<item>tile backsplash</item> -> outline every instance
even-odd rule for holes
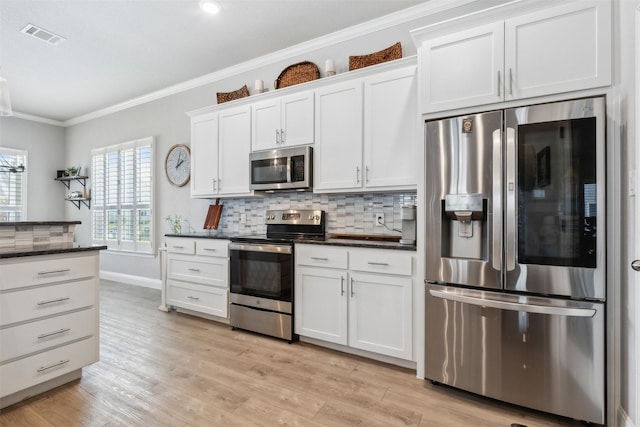
[[[250,234],[261,234],[266,232],[264,221],[265,210],[274,209],[282,210],[291,209],[317,209],[326,211],[327,219],[327,233],[372,234],[401,235],[401,220],[400,215],[402,205],[416,205],[416,193],[378,193],[356,194],[327,194],[297,193],[293,192],[271,194],[260,197],[229,199],[223,199],[220,203],[224,205],[221,219],[217,234],[227,235]],[[374,214],[384,213],[386,227],[374,226]],[[241,213],[246,215],[246,224],[240,224]]]

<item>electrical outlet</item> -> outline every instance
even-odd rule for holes
[[[246,224],[247,218],[245,213],[241,213],[240,216],[240,223],[242,224]]]
[[[380,227],[384,226],[385,222],[383,213],[376,213],[375,216],[374,220],[375,222],[375,226],[380,226]]]

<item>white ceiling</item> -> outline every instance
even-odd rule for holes
[[[198,0],[0,0],[0,74],[8,80],[14,111],[58,121],[64,121],[136,98],[320,36],[425,2],[418,0],[219,0],[223,11],[217,15],[206,15],[198,8]],[[55,46],[19,32],[26,24],[32,24],[66,38],[65,43]]]

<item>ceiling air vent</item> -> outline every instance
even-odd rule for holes
[[[39,39],[53,45],[58,45],[66,40],[64,37],[57,35],[42,28],[36,26],[32,24],[27,24],[21,31],[21,32]]]

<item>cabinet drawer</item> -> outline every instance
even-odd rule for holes
[[[200,239],[196,241],[196,249],[195,254],[203,256],[224,257],[224,258],[228,257],[228,248],[229,240],[204,239]]]
[[[412,262],[413,254],[402,251],[389,250],[369,249],[360,250],[356,249],[350,249],[350,269],[352,270],[373,273],[382,273],[411,276],[412,274]]]
[[[0,268],[2,272],[0,276],[0,289],[1,291],[36,285],[67,281],[72,280],[91,277],[95,275],[97,270],[97,254],[93,253],[89,255],[79,255],[67,256],[25,257],[21,259],[5,263],[0,264]]]
[[[167,247],[167,251],[170,253],[191,254],[195,254],[195,243],[194,239],[178,238],[170,238],[166,240]]]
[[[228,259],[224,258],[193,256],[171,255],[168,257],[167,278],[171,279],[197,283],[203,285],[213,286],[228,287]]]
[[[0,326],[4,326],[18,322],[35,319],[95,305],[97,300],[97,279],[86,280],[43,287],[5,293],[0,295]]]
[[[0,345],[0,363],[15,358],[80,339],[94,335],[97,330],[98,322],[96,309],[92,308],[60,316],[49,318],[0,330],[0,343],[12,343],[12,345]]]
[[[228,302],[228,293],[226,289],[214,287],[210,287],[174,281],[170,281],[167,291],[167,304],[224,318],[227,318]]]
[[[296,245],[295,250],[295,261],[297,265],[302,265],[333,268],[346,269],[348,266],[348,252],[345,248],[326,247],[315,245]]]
[[[98,341],[96,337],[91,337],[84,340],[46,352],[37,354],[11,363],[0,365],[0,377],[2,381],[0,385],[0,397],[7,396],[19,391],[68,373],[98,361],[99,357]]]

